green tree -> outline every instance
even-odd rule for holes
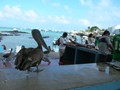
[[[94,26],[90,28],[90,32],[92,32],[100,28],[96,27],[98,26]]]

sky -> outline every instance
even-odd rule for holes
[[[120,0],[0,0],[0,27],[11,27],[30,28],[40,28],[54,30],[83,30],[89,28],[87,27],[97,26],[102,29],[103,29],[116,25],[120,24]]]

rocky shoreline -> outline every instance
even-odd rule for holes
[[[14,31],[0,31],[0,36],[21,36],[19,35],[24,33],[25,34],[30,34],[27,32],[20,31],[16,30],[12,30]]]

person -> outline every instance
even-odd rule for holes
[[[64,52],[66,45],[67,47],[68,42],[70,42],[68,38],[67,37],[68,33],[66,32],[64,32],[62,36],[60,38],[60,43],[59,48],[60,56],[62,56]]]
[[[93,34],[92,33],[88,35],[88,45],[94,45],[94,41]]]
[[[77,40],[76,35],[72,34],[71,35],[71,40],[75,42],[77,42]]]
[[[110,32],[107,30],[105,30],[102,35],[102,37],[100,37],[98,47],[100,52],[102,56],[100,57],[104,57],[102,59],[106,61],[106,60],[111,61],[112,57],[111,53],[112,53],[113,48],[112,43],[110,39]]]
[[[95,39],[95,49],[99,50],[97,49],[99,49],[98,46],[99,42],[99,38],[98,35]]]
[[[93,38],[93,34],[91,32],[88,36],[88,38],[85,42],[85,43],[87,46],[86,47],[90,49],[91,48],[95,48],[95,39]]]
[[[72,45],[72,44],[68,37],[67,38],[68,34],[67,32],[64,32],[60,38],[59,53],[60,59],[59,63],[61,66],[62,62],[61,59],[62,61],[62,57],[64,53],[65,49],[67,45]]]

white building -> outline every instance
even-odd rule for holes
[[[108,32],[109,31],[111,35],[120,34],[120,25],[115,25],[115,26],[108,28]]]

